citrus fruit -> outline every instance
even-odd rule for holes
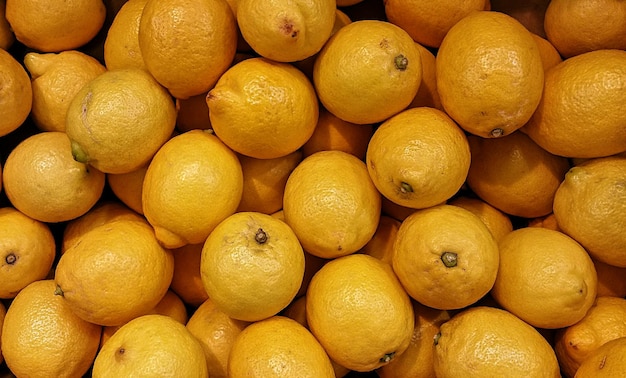
[[[317,56],[313,69],[313,81],[320,101],[327,110],[345,121],[358,124],[369,124],[382,121],[406,108],[417,94],[422,76],[421,60],[419,51],[411,37],[401,28],[389,22],[377,20],[357,20],[339,29],[327,42]]]
[[[523,129],[537,144],[551,153],[567,157],[588,158],[612,155],[626,150],[626,133],[622,128],[625,117],[621,109],[626,95],[620,86],[626,76],[626,51],[618,50],[598,50],[570,57],[546,72],[544,92],[536,111]]]
[[[516,377],[524,377],[528,376],[557,378],[561,376],[555,352],[545,338],[534,328],[506,310],[483,306],[478,306],[463,310],[441,325],[439,334],[435,337],[434,358],[434,370],[437,377],[499,376]]]
[[[294,320],[283,316],[273,316],[273,317],[255,322],[244,329],[237,336],[232,345],[228,361],[228,376],[233,378],[242,377],[283,377],[287,376],[310,377],[335,377],[332,365],[327,353],[310,331]]]
[[[476,11],[469,14],[452,26],[444,38],[438,51],[436,67],[438,92],[444,109],[462,128],[471,133],[486,138],[504,136],[522,127],[532,116],[542,96],[544,77],[544,73],[539,50],[530,32],[514,18],[503,13],[491,11]]]
[[[622,226],[626,220],[626,187],[624,183],[626,176],[626,157],[620,157],[616,156],[589,160],[570,169],[555,194],[553,207],[555,217],[561,229],[567,234],[582,244],[592,257],[600,261],[616,266],[626,268],[626,241]]]
[[[142,12],[148,0],[129,0],[124,2],[116,14],[107,30],[106,37],[103,46],[103,58],[107,69],[111,70],[121,68],[146,68],[139,45],[139,28]]]
[[[16,296],[7,310],[3,325],[2,336],[2,351],[6,365],[15,376],[79,377],[87,373],[96,355],[102,327],[79,318],[61,298],[54,295],[55,285],[54,280],[39,280],[28,285]]]
[[[252,212],[238,212],[226,218],[210,233],[203,246],[201,261],[201,278],[208,295],[218,308],[233,318],[246,321],[256,321],[276,315],[291,302],[299,290],[303,277],[305,265],[304,254],[296,235],[286,223],[267,214]]]
[[[626,350],[626,337],[622,337],[605,343],[597,349],[582,362],[574,378],[595,377],[615,377],[623,375],[626,371],[626,362],[624,357]]]
[[[549,153],[538,145],[524,133],[518,131],[500,138],[484,138],[473,135],[468,136],[471,155],[471,163],[467,177],[467,186],[483,200],[504,213],[521,217],[532,218],[546,215],[552,212],[552,204],[555,193],[570,166],[566,158]]]
[[[12,132],[22,125],[28,116],[31,110],[33,98],[32,89],[29,76],[26,70],[13,56],[3,49],[0,49],[0,136],[6,135]]]
[[[415,322],[414,333],[408,348],[405,352],[393,359],[390,363],[379,368],[376,372],[380,378],[409,377],[435,377],[433,361],[433,356],[434,352],[433,343],[434,338],[439,331],[440,325],[449,320],[452,315],[446,310],[438,310],[423,305],[417,302],[413,301],[413,306],[415,317]]]
[[[28,47],[41,52],[57,52],[74,49],[83,46],[93,39],[103,26],[106,15],[106,9],[104,3],[100,0],[75,0],[51,3],[41,0],[7,0],[5,16],[11,27],[17,40]]]
[[[478,216],[466,209],[451,205],[439,205],[417,211],[403,221],[396,236],[392,261],[393,270],[409,295],[422,304],[437,309],[459,309],[475,303],[490,291],[496,279],[499,257],[497,243],[490,231]]]
[[[151,161],[144,178],[142,193],[142,204],[145,216],[155,229],[156,236],[160,243],[167,248],[177,248],[187,244],[203,243],[209,234],[218,223],[235,212],[242,196],[243,176],[240,163],[235,153],[231,150],[214,135],[206,131],[193,130],[174,137],[161,147]]]
[[[394,252],[393,245],[394,245],[401,222],[387,215],[381,215],[376,231],[370,240],[359,252],[370,255],[390,264],[392,263],[392,257]]]
[[[618,267],[593,259],[598,278],[597,295],[598,297],[603,296],[626,297],[626,268]]]
[[[166,315],[150,314],[138,317],[124,324],[102,347],[94,360],[92,377],[116,377],[133,375],[171,377],[179,376],[190,377],[208,377],[207,367],[203,351],[199,341],[191,334],[183,324]]]
[[[15,41],[15,36],[5,16],[6,4],[6,0],[0,0],[0,48],[6,50],[13,46],[13,44]]]
[[[468,210],[478,216],[483,221],[494,237],[497,242],[504,236],[513,230],[513,225],[510,217],[501,211],[490,205],[486,202],[478,198],[472,197],[465,195],[461,195],[447,202],[450,205],[454,205]]]
[[[358,125],[342,120],[322,107],[319,110],[319,116],[317,124],[310,138],[306,141],[302,147],[302,153],[305,158],[318,151],[335,150],[343,151],[351,154],[362,160],[364,160],[369,142],[374,130],[373,125]]]
[[[60,252],[63,253],[70,247],[76,244],[79,239],[87,232],[99,226],[111,221],[122,219],[133,220],[146,223],[144,218],[123,204],[117,201],[103,201],[97,203],[87,212],[81,216],[66,223],[62,233],[61,248]]]
[[[315,54],[320,50],[331,35],[335,21],[336,2],[332,0],[322,0],[314,2],[298,0],[288,2],[273,0],[238,0],[236,15],[237,23],[242,36],[254,51],[260,55],[273,61],[292,62],[305,59]]]
[[[46,131],[66,131],[66,114],[70,103],[78,91],[87,83],[106,71],[105,67],[93,57],[76,50],[67,50],[59,53],[47,53],[43,54],[32,52],[26,54],[24,58],[24,64],[31,76],[33,97],[31,117],[39,129]]]
[[[239,156],[243,174],[243,186],[242,197],[237,209],[237,211],[251,211],[271,214],[282,209],[284,190],[289,175],[302,159],[302,151],[297,150],[289,154],[281,157],[269,159],[259,159],[243,155]]]
[[[188,244],[172,250],[174,261],[174,270],[170,288],[181,297],[185,304],[194,308],[198,307],[208,299],[208,296],[202,282],[200,270],[203,242],[196,244]]]
[[[567,376],[573,377],[583,361],[600,346],[611,340],[626,336],[626,327],[623,320],[626,315],[626,299],[614,297],[598,297],[593,305],[579,322],[568,327],[560,329],[555,334],[555,351],[561,367]]]
[[[65,133],[57,131],[49,131],[34,134],[20,141],[18,145],[9,153],[3,169],[3,177],[4,191],[13,206],[30,217],[45,222],[55,223],[71,220],[84,214],[95,205],[103,193],[105,182],[105,175],[97,169],[74,160],[71,153],[70,142]]]
[[[143,186],[143,182],[148,168],[149,162],[148,164],[126,173],[121,173],[117,174],[109,173],[106,175],[107,183],[109,187],[117,199],[134,211],[139,214],[143,214],[142,196]]]
[[[366,159],[368,171],[377,189],[388,199],[402,206],[413,208],[425,208],[443,203],[454,195],[464,183],[470,167],[470,148],[463,130],[445,113],[437,109],[425,107],[406,109],[383,122],[376,130],[368,145]]]
[[[190,333],[199,340],[203,348],[207,364],[207,369],[210,377],[227,377],[227,370],[228,360],[234,341],[241,332],[249,323],[231,318],[222,311],[217,308],[211,299],[207,299],[199,305],[187,322],[186,326]]]
[[[416,46],[420,53],[422,68],[422,79],[417,93],[409,105],[409,108],[414,107],[429,107],[443,110],[437,88],[436,67],[436,58],[433,52],[416,42]]]
[[[228,3],[223,0],[149,0],[144,6],[138,30],[139,47],[147,70],[176,98],[186,98],[206,92],[215,85],[216,81],[230,65],[234,57],[237,45],[237,27],[235,18]]]
[[[385,365],[404,352],[409,346],[414,327],[414,315],[411,301],[393,272],[390,265],[366,254],[354,254],[336,258],[325,264],[312,278],[306,296],[306,311],[309,328],[322,345],[331,359],[340,365],[358,372],[370,371]]]
[[[293,152],[301,147],[311,136],[318,120],[319,107],[313,86],[304,74],[292,65],[259,57],[244,60],[234,65],[221,76],[214,88],[209,91],[206,99],[212,128],[217,136],[232,149],[244,155],[262,159],[281,157]]]
[[[390,21],[404,29],[417,42],[424,45],[436,48],[440,46],[443,39],[453,25],[472,12],[477,11],[485,10],[488,5],[489,1],[483,0],[479,0],[457,1],[453,0],[439,1],[435,2],[426,0],[388,0],[384,2],[385,9],[385,13]]]
[[[4,361],[4,356],[2,355],[1,348],[2,343],[1,340],[2,332],[2,328],[4,321],[6,313],[6,309],[5,305],[1,302],[0,303],[0,363],[3,363]]]
[[[58,261],[54,276],[57,287],[55,294],[63,298],[65,302],[79,317],[93,323],[108,326],[120,325],[151,310],[161,300],[168,290],[173,272],[173,258],[171,252],[162,248],[155,238],[153,229],[147,223],[121,219],[108,222],[84,234],[74,245],[69,247]]]
[[[144,314],[139,315],[158,314],[168,316],[184,325],[188,322],[188,315],[186,305],[178,295],[169,289],[156,306]],[[112,326],[107,326],[103,327],[102,333],[100,341],[100,346],[104,345],[115,332],[120,329],[122,325]]]
[[[555,66],[563,61],[563,59],[558,51],[551,42],[544,38],[535,34],[532,35],[537,44],[541,56],[544,69],[544,73],[551,68]]]
[[[32,282],[43,279],[48,275],[54,263],[56,247],[53,233],[47,224],[33,219],[29,217],[12,207],[2,207],[0,211],[0,298],[13,298],[25,287]]]
[[[491,10],[501,12],[507,14],[516,19],[526,27],[531,32],[544,38],[546,37],[544,27],[546,9],[551,0],[490,0]]]
[[[551,0],[545,11],[544,25],[546,36],[562,55],[567,58],[587,52],[602,49],[615,49],[622,50],[626,49],[626,5],[623,1],[609,0],[603,0],[591,2],[576,0]]]
[[[146,71],[138,68],[109,70],[95,78],[80,89],[71,102],[67,111],[66,132],[72,142],[72,153],[76,160],[90,165],[106,173],[128,173],[148,163],[155,153],[170,137],[175,127],[176,113],[174,102],[164,88]]]
[[[534,327],[552,329],[567,327],[581,320],[593,304],[596,297],[597,275],[592,261],[583,247],[573,239],[558,231],[536,227],[527,227],[513,230],[499,241],[500,263],[495,283],[491,292],[494,299],[504,308]]]
[[[355,252],[364,246],[371,238],[376,230],[381,212],[380,195],[370,178],[365,163],[351,154],[336,151],[321,151],[307,157],[293,170],[286,183],[283,201],[283,208],[285,220],[296,234],[304,250],[318,257],[331,258],[345,255]]]

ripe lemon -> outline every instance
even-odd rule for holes
[[[473,376],[512,377],[536,377],[557,378],[561,377],[555,352],[545,338],[534,328],[509,312],[498,308],[480,306],[465,309],[440,326],[440,333],[435,337],[434,358],[434,369],[437,377],[466,377]]]
[[[563,61],[563,59],[558,51],[551,42],[544,38],[535,34],[532,35],[537,44],[541,56],[544,69],[544,73],[550,69]]]
[[[47,224],[33,219],[29,217],[12,207],[2,207],[0,211],[0,298],[13,298],[25,287],[32,282],[44,279],[52,268],[55,257],[56,246],[54,237],[52,232]]]
[[[230,65],[234,57],[237,45],[237,26],[235,18],[228,3],[223,0],[149,0],[145,5],[140,20],[138,35],[140,51],[147,69],[176,98],[186,98],[206,92],[214,86],[217,80]]]
[[[1,343],[2,329],[3,325],[6,314],[6,309],[5,305],[1,302],[0,303],[0,347],[1,348],[2,341]],[[4,362],[4,357],[0,349],[0,359],[0,364]]]
[[[209,91],[206,100],[209,110],[209,116],[213,130],[220,139],[231,148],[241,154],[262,159],[274,158],[284,156],[297,150],[310,138],[317,123],[319,111],[318,101],[313,86],[302,72],[290,64],[277,62],[258,57],[244,60],[231,67],[220,77],[214,88]]]
[[[434,352],[433,343],[434,338],[439,332],[441,324],[449,320],[452,315],[446,310],[436,310],[414,301],[413,305],[415,317],[415,324],[414,333],[411,339],[411,343],[405,352],[393,359],[390,363],[379,368],[376,372],[380,378],[419,377],[435,377],[433,361],[433,356]]]
[[[335,150],[343,151],[351,154],[364,161],[368,144],[374,131],[373,125],[358,125],[342,120],[321,106],[319,112],[319,118],[316,126],[311,136],[302,147],[303,156],[307,157],[318,151]]]
[[[411,37],[401,28],[389,22],[377,20],[358,20],[342,27],[330,38],[318,54],[313,69],[313,80],[319,99],[324,107],[338,117],[348,122],[359,124],[370,124],[382,121],[406,108],[417,94],[422,76],[422,70],[420,53]]]
[[[41,52],[57,52],[79,48],[94,38],[103,26],[106,15],[105,4],[100,0],[75,0],[51,3],[43,0],[6,0],[6,18],[15,34],[17,40],[28,47]]]
[[[392,266],[400,281],[409,295],[422,304],[438,309],[459,309],[475,303],[490,291],[496,279],[499,259],[497,243],[490,231],[477,215],[463,208],[451,205],[441,205],[417,211],[403,221],[397,233],[392,260]]]
[[[267,214],[252,212],[238,212],[226,218],[210,233],[203,246],[201,261],[201,278],[207,293],[219,309],[235,319],[247,321],[257,321],[275,315],[282,310],[293,300],[299,289],[303,278],[305,265],[304,254],[296,235],[286,223]]]
[[[370,255],[390,264],[392,264],[393,248],[401,222],[387,215],[381,215],[377,229],[373,236],[370,240],[359,252]]]
[[[369,173],[378,190],[388,199],[402,206],[412,208],[425,208],[443,203],[454,195],[464,183],[470,167],[470,148],[463,130],[449,117],[443,112],[433,108],[422,107],[408,109],[388,119],[376,129],[368,145],[366,160]]]
[[[206,301],[208,297],[201,278],[200,268],[203,243],[189,244],[172,250],[174,261],[174,270],[170,288],[181,297],[182,300],[189,306],[196,308]]]
[[[0,48],[6,50],[12,47],[15,41],[15,36],[10,26],[10,25],[6,19],[5,13],[6,7],[6,0],[0,0]]]
[[[76,93],[85,85],[106,71],[105,67],[93,57],[76,50],[67,50],[59,53],[47,53],[43,54],[32,52],[26,54],[24,58],[24,64],[31,76],[33,97],[31,117],[39,129],[46,131],[66,131],[66,115],[68,107]]]
[[[102,347],[94,360],[92,377],[117,377],[138,375],[143,376],[180,377],[208,377],[207,367],[203,351],[199,341],[178,321],[166,315],[151,314],[138,317],[123,325]]]
[[[186,305],[178,295],[169,289],[157,305],[144,314],[139,315],[158,314],[168,316],[184,325],[188,322],[188,315]],[[123,324],[122,325],[112,326],[107,326],[103,327],[102,333],[100,341],[100,346],[104,345],[114,333],[116,333]]]
[[[106,175],[108,185],[115,196],[124,204],[137,213],[143,215],[142,195],[143,187],[143,183],[148,167],[149,163],[130,172],[117,174],[110,173]]]
[[[368,242],[376,231],[381,211],[381,202],[379,193],[369,177],[365,163],[352,155],[341,151],[320,151],[306,158],[296,167],[287,180],[283,202],[284,219],[294,231],[306,251],[316,256],[324,258],[332,258],[356,252]]]
[[[273,0],[238,0],[236,16],[239,29],[244,39],[256,53],[273,61],[288,62],[293,62],[305,59],[316,54],[320,50],[331,35],[335,21],[336,2],[332,0],[322,0],[313,2],[298,0],[288,2]]]
[[[176,99],[177,117],[176,128],[180,133],[196,129],[211,129],[211,125],[209,115],[209,110],[206,100],[207,92],[184,99]]]
[[[598,297],[594,304],[580,321],[568,327],[557,330],[555,337],[555,351],[561,367],[567,376],[573,377],[583,361],[599,347],[609,341],[622,337],[626,337],[626,326],[623,321],[626,314],[626,299],[614,297]]]
[[[518,131],[500,138],[484,138],[472,135],[468,136],[471,155],[471,163],[466,181],[469,188],[483,200],[504,213],[511,215],[528,218],[533,218],[547,215],[552,212],[552,205],[555,193],[570,166],[566,158],[549,153],[538,145],[524,133]]]
[[[244,377],[283,377],[287,376],[310,377],[335,377],[333,367],[329,358],[324,349],[309,330],[294,320],[283,316],[276,316],[253,323],[245,328],[236,338],[232,346],[228,361],[228,376],[233,378]]]
[[[90,165],[106,173],[128,173],[148,163],[155,153],[170,137],[175,127],[176,113],[174,102],[164,88],[146,71],[138,68],[108,70],[82,87],[72,100],[67,111],[66,132],[72,142],[72,153],[76,160]]]
[[[105,182],[105,175],[97,169],[74,160],[71,153],[70,142],[65,133],[56,131],[48,131],[34,134],[24,139],[9,153],[3,171],[4,190],[12,205],[25,214],[32,218],[45,222],[55,223],[71,220],[84,214],[95,205],[103,193]]]
[[[444,38],[437,53],[437,88],[444,109],[462,128],[471,133],[483,137],[498,137],[506,135],[523,126],[533,114],[542,96],[544,77],[543,67],[539,50],[530,32],[514,18],[503,13],[491,11],[477,11],[471,13],[452,26]]]
[[[606,377],[605,378],[622,376],[626,371],[626,360],[624,357],[626,354],[626,337],[622,337],[608,342],[597,349],[581,363],[581,365],[577,371],[575,378],[595,377],[599,378]]]
[[[154,308],[167,292],[173,272],[173,258],[171,252],[162,248],[158,243],[150,226],[143,222],[122,219],[109,222],[93,229],[85,234],[61,256],[56,267],[54,278],[57,288],[56,292],[78,316],[90,322],[107,326],[112,325],[120,325]]]
[[[271,214],[282,209],[284,191],[287,180],[290,174],[300,162],[302,159],[302,151],[297,150],[289,154],[281,157],[270,159],[258,159],[243,155],[239,155],[239,160],[241,164],[243,175],[243,187],[242,198],[236,211],[253,211],[267,214]]]
[[[621,126],[626,118],[621,110],[626,97],[626,93],[620,87],[626,76],[626,51],[618,50],[597,50],[575,56],[565,60],[548,71],[545,77],[545,87],[541,101],[532,117],[523,129],[536,143],[549,152],[566,157],[587,158],[607,156],[626,151],[626,133]]]
[[[148,0],[127,0],[120,8],[113,19],[107,31],[103,47],[103,58],[107,69],[111,70],[121,68],[146,68],[139,44],[139,28],[142,12]]]
[[[560,232],[540,227],[527,227],[514,230],[499,241],[500,263],[495,283],[491,292],[494,299],[503,307],[526,322],[538,328],[555,329],[569,326],[581,320],[593,304],[596,296],[597,276],[593,263],[586,251],[575,240]]]
[[[602,49],[615,49],[622,50],[626,49],[626,5],[622,1],[610,0],[604,0],[591,2],[559,0],[551,0],[545,11],[544,25],[546,36],[557,49],[561,55],[567,58],[587,52]]]
[[[203,243],[209,234],[218,223],[235,212],[242,196],[243,176],[240,163],[235,153],[211,133],[199,130],[193,130],[173,137],[163,146],[152,159],[144,178],[142,193],[142,204],[145,216],[155,229],[158,241],[167,248],[177,248],[187,244]]]
[[[626,157],[620,157],[616,156],[589,160],[570,169],[562,183],[556,191],[554,199],[554,215],[561,229],[567,234],[582,244],[592,257],[600,261],[616,266],[626,268],[626,236],[623,231],[623,225],[626,220]]]
[[[190,333],[199,340],[203,348],[207,364],[207,369],[210,377],[227,377],[227,370],[228,360],[234,341],[241,332],[250,323],[231,318],[225,313],[217,308],[211,299],[207,299],[199,305],[187,322],[186,326]]]
[[[436,69],[436,57],[430,50],[416,42],[416,46],[420,53],[422,68],[422,79],[417,93],[411,102],[408,108],[415,107],[431,107],[443,110],[437,88]]]
[[[619,267],[612,265],[593,259],[598,278],[597,295],[598,297],[603,296],[626,297],[626,268]]]
[[[467,196],[458,196],[447,203],[450,205],[454,205],[468,210],[478,216],[483,221],[494,237],[497,242],[504,236],[513,230],[513,225],[510,217],[481,199]]]
[[[550,0],[490,0],[490,10],[501,12],[509,15],[516,19],[526,27],[531,32],[544,38],[546,37],[544,28],[545,12]]]
[[[353,254],[336,258],[325,264],[312,278],[306,296],[306,307],[307,321],[313,335],[319,340],[331,359],[340,365],[352,370],[360,372],[371,371],[388,363],[401,354],[408,348],[414,329],[414,315],[411,300],[401,285],[390,266],[374,257],[363,254]]]
[[[99,226],[111,221],[122,219],[133,220],[146,223],[144,218],[120,202],[114,201],[100,201],[86,213],[79,217],[67,222],[63,230],[61,244],[61,253],[64,253],[67,249],[76,244],[79,239],[87,232]]]
[[[79,377],[84,375],[93,363],[98,347],[102,327],[84,320],[77,316],[62,298],[54,295],[55,285],[54,280],[39,280],[28,285],[16,296],[7,310],[3,325],[2,336],[2,350],[6,365],[15,376]]]
[[[435,2],[426,0],[389,0],[384,2],[385,12],[389,21],[403,28],[417,42],[424,45],[436,48],[440,46],[444,37],[452,26],[469,14],[475,11],[485,10],[489,4],[489,1],[483,0],[457,1],[453,0],[439,1]]]
[[[10,54],[6,51],[0,48],[0,136],[7,135],[21,126],[28,116],[31,110],[33,97],[30,78],[24,67]]]

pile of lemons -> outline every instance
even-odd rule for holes
[[[75,0],[60,2],[37,0],[0,0],[0,370],[18,377],[358,377],[613,377],[626,375],[626,1],[617,0],[445,1],[407,0]]]

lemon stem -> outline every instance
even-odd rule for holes
[[[73,141],[71,141],[71,152],[74,159],[78,162],[82,163],[86,163],[90,160],[87,154],[77,142]]]
[[[9,253],[5,258],[6,263],[10,265],[14,265],[17,260],[17,256],[13,253]]]
[[[401,71],[407,70],[406,69],[408,65],[408,60],[402,53],[394,58],[394,62],[396,69],[397,69]]]
[[[255,241],[259,244],[263,244],[267,241],[268,237],[266,232],[261,228],[259,228],[256,233],[255,236]]]
[[[504,130],[501,128],[494,128],[490,133],[491,136],[495,138],[496,138],[500,137],[504,135]]]
[[[451,267],[455,267],[457,264],[457,254],[453,252],[445,252],[441,255],[441,259],[445,266],[449,268]]]
[[[433,338],[433,343],[434,345],[438,345],[439,340],[441,336],[441,334],[439,331]]]
[[[401,192],[404,193],[408,193],[413,192],[413,188],[412,187],[409,183],[403,182],[401,182],[400,187]]]
[[[63,291],[59,285],[57,285],[55,291],[54,290],[54,295],[57,295],[64,296],[64,292]]]
[[[387,363],[391,361],[395,356],[396,352],[391,352],[386,354],[382,357],[381,357],[379,361],[382,363]]]

